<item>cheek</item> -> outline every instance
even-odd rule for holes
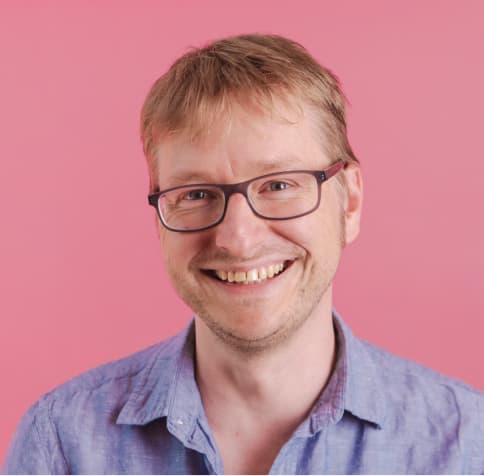
[[[312,214],[296,220],[286,235],[286,239],[290,240],[305,252],[305,259],[314,264],[311,266],[330,266],[331,264],[339,261],[342,248],[344,247],[344,217],[339,209],[334,209],[331,214],[326,211],[319,210]]]
[[[185,273],[188,269],[192,260],[204,249],[204,243],[200,236],[197,236],[197,233],[175,233],[165,229],[160,230],[160,240],[163,258],[166,269],[170,272],[174,271],[179,275]]]
[[[164,229],[160,231],[160,240],[163,258],[166,268],[169,272],[173,269],[182,269],[184,266],[183,259],[187,257],[187,249],[184,245],[183,237],[180,234],[171,232]],[[184,249],[186,253],[182,253]]]

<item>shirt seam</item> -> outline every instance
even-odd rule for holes
[[[40,433],[39,425],[38,420],[38,415],[34,415],[32,423],[33,425],[33,433],[36,443],[39,448],[43,458],[45,465],[49,472],[49,474],[53,474],[53,470],[48,457],[47,456],[47,451],[43,443]],[[49,421],[49,414],[47,419]],[[40,407],[38,411],[41,411]]]
[[[94,392],[98,390],[105,385],[106,385],[117,380],[122,380],[136,377],[140,373],[145,369],[141,367],[137,372],[127,375],[112,377],[106,379],[99,383],[95,385],[83,387],[78,387],[68,391],[66,390],[59,395],[55,389],[45,394],[45,398],[46,398],[52,401],[57,401],[69,399],[76,395],[83,393],[90,393]],[[133,390],[129,393],[134,393],[136,396],[140,395]]]
[[[67,470],[68,468],[67,460],[66,459],[59,440],[57,429],[54,423],[53,418],[51,405],[48,405],[47,410],[47,420],[50,426],[51,430],[55,437],[56,441],[55,443],[62,458],[63,463],[64,467],[64,470]]]

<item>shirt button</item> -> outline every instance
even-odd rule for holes
[[[175,422],[179,425],[183,425],[183,421],[180,419],[179,419]]]

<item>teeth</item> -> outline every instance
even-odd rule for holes
[[[257,269],[252,269],[246,272],[240,271],[232,271],[216,270],[215,273],[220,280],[232,283],[234,282],[242,284],[251,284],[260,282],[272,278],[284,270],[284,266],[283,262],[263,268]]]
[[[244,272],[235,272],[235,282],[240,283],[246,281],[246,273]]]
[[[255,269],[248,271],[246,279],[248,283],[250,283],[258,281],[259,277],[258,276],[258,271]]]

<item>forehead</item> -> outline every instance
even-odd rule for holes
[[[163,138],[156,149],[157,173],[160,187],[177,185],[195,181],[218,182],[227,182],[244,180],[261,174],[286,170],[305,169],[321,169],[330,163],[325,150],[325,138],[316,114],[308,107],[280,102],[270,112],[258,111],[241,107],[233,108],[208,127],[200,137],[194,137],[185,131]]]

